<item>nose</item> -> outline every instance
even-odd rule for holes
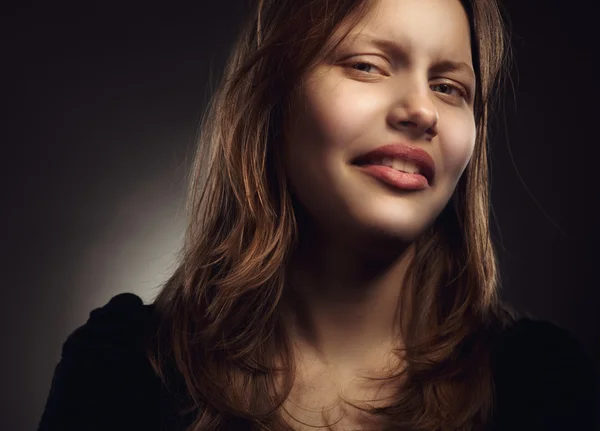
[[[439,119],[438,111],[431,98],[431,94],[428,83],[426,86],[416,85],[410,85],[410,88],[405,87],[400,97],[390,112],[390,122],[393,126],[410,134],[412,138],[417,139],[422,138],[424,134],[430,139],[437,135],[437,127]]]

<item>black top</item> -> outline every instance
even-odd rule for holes
[[[158,324],[153,305],[145,305],[137,295],[127,293],[114,296],[108,304],[91,312],[88,322],[73,332],[63,345],[62,358],[55,371],[50,392],[38,431],[61,430],[124,430],[133,431],[184,430],[184,425],[176,419],[173,399],[155,375],[144,353],[144,345]],[[594,413],[598,404],[598,379],[591,360],[582,347],[568,332],[554,324],[521,318],[505,332],[495,345],[493,358],[496,393],[496,412],[491,430],[562,430],[600,430]]]

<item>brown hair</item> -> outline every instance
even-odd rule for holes
[[[298,237],[297,220],[283,167],[280,144],[288,101],[304,72],[340,43],[329,38],[344,23],[349,31],[367,15],[375,3],[370,0],[261,0],[242,31],[228,62],[221,85],[215,91],[201,125],[201,134],[189,189],[189,221],[180,265],[154,301],[160,321],[157,337],[149,356],[158,375],[179,396],[190,423],[189,430],[224,430],[245,423],[262,430],[292,429],[276,414],[292,388],[295,370],[289,341],[281,323],[279,302],[285,285],[284,270]],[[497,297],[500,281],[489,226],[487,124],[494,91],[506,62],[506,32],[496,0],[462,0],[471,25],[473,62],[478,81],[474,108],[477,136],[474,153],[451,199],[432,227],[418,239],[402,293],[402,328],[406,369],[389,378],[404,377],[402,389],[388,407],[370,410],[384,420],[385,429],[426,430],[466,430],[481,428],[490,417],[493,401],[493,382],[490,363],[491,336],[512,318]],[[284,364],[283,390],[276,384],[277,364]]]

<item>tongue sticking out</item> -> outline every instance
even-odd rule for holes
[[[393,169],[397,171],[404,172],[410,174],[420,174],[420,170],[419,167],[410,161],[405,160],[398,158],[386,157],[382,158],[366,160],[360,160],[355,164],[358,166],[367,166],[371,165],[378,166],[385,166]]]

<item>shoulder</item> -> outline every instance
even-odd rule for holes
[[[80,354],[92,351],[101,351],[105,354],[116,353],[121,355],[134,354],[143,346],[154,329],[156,323],[152,305],[144,305],[139,297],[131,293],[123,293],[113,297],[106,305],[92,310],[86,323],[74,331],[67,339],[63,346],[62,355]]]
[[[596,423],[594,415],[598,400],[598,375],[590,355],[574,336],[566,330],[552,323],[525,318],[517,320],[502,332],[494,345],[492,358],[496,396],[496,417],[498,422],[508,429],[537,429],[541,430],[590,429]]]
[[[103,307],[92,310],[86,323],[74,331],[63,344],[61,359],[55,370],[50,391],[40,425],[39,430],[72,429],[125,429],[132,426],[135,417],[138,425],[145,423],[158,408],[160,389],[160,382],[154,373],[146,354],[146,348],[157,324],[152,305],[144,305],[139,297],[129,292],[114,297]]]

